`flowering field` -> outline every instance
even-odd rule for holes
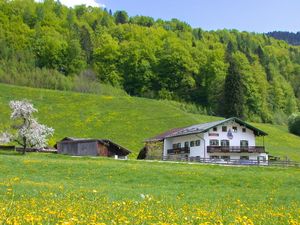
[[[64,156],[43,154],[29,154],[25,156],[0,152],[0,224],[300,224],[300,168],[268,168],[246,167],[232,167],[149,162],[127,161],[119,161],[97,158],[76,158]]]

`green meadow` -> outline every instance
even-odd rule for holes
[[[67,136],[76,137],[107,138],[111,139],[133,151],[131,158],[135,158],[142,147],[144,140],[172,128],[188,126],[193,124],[217,120],[221,118],[197,114],[188,113],[182,110],[174,104],[167,101],[162,101],[126,96],[122,97],[118,96],[105,96],[39,89],[0,84],[0,130],[4,130],[10,127],[10,123],[9,119],[10,111],[8,104],[10,100],[29,99],[40,112],[36,115],[40,122],[47,124],[55,129],[55,135],[50,141],[50,145],[54,145],[60,139]],[[266,124],[253,124],[269,134],[264,140],[268,152],[272,155],[279,156],[283,158],[287,157],[293,160],[300,161],[300,138],[294,135],[289,134],[286,126],[282,126]],[[260,137],[258,143],[264,142]]]
[[[244,167],[215,166],[195,164],[139,161],[133,160],[123,161],[102,158],[72,157],[52,154],[38,153],[33,153],[23,156],[16,153],[9,155],[5,152],[0,152],[0,224],[7,224],[300,224],[300,168]]]

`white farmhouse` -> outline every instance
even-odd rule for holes
[[[191,158],[229,160],[256,160],[260,162],[268,160],[268,155],[265,151],[265,146],[256,146],[256,137],[259,136],[265,137],[267,133],[237,118],[230,118],[224,120],[190,126],[189,127],[173,129],[150,139],[146,140],[146,145],[144,149],[145,158],[149,158],[161,157],[165,159],[168,158]]]

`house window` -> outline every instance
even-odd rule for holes
[[[210,159],[219,159],[219,156],[210,156]]]
[[[200,146],[200,140],[196,140],[195,143],[196,146]]]
[[[266,161],[266,157],[264,156],[258,156],[257,159],[257,161],[261,161],[265,162]]]
[[[242,132],[245,133],[246,133],[246,128],[242,128]]]
[[[221,140],[221,146],[226,147],[228,147],[230,145],[229,140]]]
[[[210,140],[210,146],[219,146],[219,140],[218,140],[212,139],[214,140]]]
[[[190,142],[190,147],[194,147],[195,146],[195,142],[193,141]]]
[[[227,132],[227,126],[222,126],[222,132]]]
[[[173,145],[173,149],[181,148],[181,143],[176,143],[174,144]]]
[[[240,156],[240,160],[249,160],[249,156]]]
[[[189,147],[189,142],[185,142],[184,145],[185,147]]]
[[[213,131],[216,132],[217,132],[217,127],[213,127]]]
[[[230,156],[221,156],[221,159],[226,160],[230,160]]]
[[[234,133],[237,133],[238,130],[236,126],[233,126],[232,129]]]
[[[249,145],[248,141],[246,140],[241,140],[240,142],[240,146],[243,147],[248,147]]]

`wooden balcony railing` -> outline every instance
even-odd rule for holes
[[[188,147],[184,147],[180,148],[172,149],[167,150],[167,154],[189,154],[190,152],[190,148]]]
[[[265,153],[265,147],[263,146],[207,146],[207,152],[210,153],[244,153]]]

